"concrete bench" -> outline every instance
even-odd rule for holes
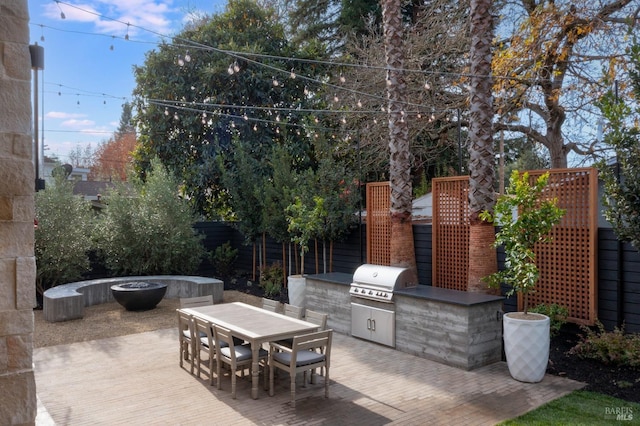
[[[57,286],[45,291],[43,297],[43,313],[44,319],[50,322],[57,322],[81,318],[84,316],[84,307],[114,301],[110,288],[114,284],[145,281],[163,283],[167,284],[166,298],[179,298],[212,295],[215,303],[222,303],[223,299],[224,285],[223,281],[213,278],[195,276],[165,275],[155,276],[134,276],[89,280],[70,283]]]

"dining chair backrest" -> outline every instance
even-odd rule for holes
[[[185,298],[180,298],[180,308],[189,308],[202,306],[213,305],[213,295],[207,295],[205,296],[201,296]]]
[[[303,308],[298,306],[287,304],[285,304],[284,309],[284,314],[287,316],[299,319],[302,319],[303,312]]]
[[[213,367],[215,362],[216,348],[214,341],[212,327],[211,323],[194,315],[193,319],[194,325],[195,349],[195,361],[197,365],[197,374],[199,378],[202,370],[202,365],[206,365],[208,374],[211,386],[214,382],[214,374]],[[206,359],[201,358],[203,352],[207,355]]]
[[[305,321],[315,324],[319,326],[319,331],[325,330],[327,326],[328,314],[322,313],[306,309]]]
[[[271,299],[266,298],[262,298],[262,308],[273,312],[277,312],[278,310],[279,302],[276,301]]]
[[[221,364],[224,363],[230,365],[231,375],[231,386],[232,398],[236,399],[236,371],[239,366],[251,366],[253,360],[251,347],[246,344],[238,344],[234,342],[234,337],[229,329],[214,324],[213,329],[215,343],[219,349],[216,352],[217,365],[218,389],[221,389]],[[268,352],[262,348],[258,348],[258,357],[266,372]],[[265,390],[267,386],[267,374],[264,372],[265,384]]]
[[[193,337],[194,335],[194,324],[192,315],[182,311],[181,309],[177,309],[178,321],[178,327],[180,351],[180,365],[182,368],[184,360],[189,360],[191,373],[193,374],[195,363],[194,364],[195,342]]]

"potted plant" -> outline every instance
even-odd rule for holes
[[[301,265],[301,271],[300,275],[289,275],[287,285],[289,303],[296,306],[300,306],[304,308],[306,304],[306,279],[304,276],[304,255],[309,249],[309,241],[320,233],[324,217],[326,213],[324,206],[324,199],[315,195],[313,198],[314,207],[311,209],[302,201],[301,197],[296,197],[293,203],[286,208],[286,215],[291,241],[298,245],[300,249]]]
[[[510,183],[506,193],[498,198],[493,213],[483,211],[481,218],[497,225],[500,229],[496,236],[494,247],[503,245],[505,253],[505,269],[484,278],[490,287],[498,287],[503,283],[510,288],[506,294],[507,298],[516,293],[522,297],[524,311],[508,313],[503,316],[505,354],[510,373],[516,380],[535,383],[541,381],[544,376],[548,362],[550,339],[550,319],[546,315],[528,312],[528,295],[534,291],[539,276],[534,249],[536,244],[550,241],[549,233],[553,226],[559,223],[565,211],[557,206],[557,198],[543,197],[549,177],[548,172],[538,177],[532,186],[529,182],[529,175],[525,171],[522,175],[515,169],[510,176]]]

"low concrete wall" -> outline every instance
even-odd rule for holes
[[[344,334],[350,335],[351,331],[351,297],[349,293],[350,285],[352,281],[352,275],[344,273],[328,273],[330,274],[310,275],[306,276],[306,307],[311,310],[329,314],[328,317],[327,327]]]
[[[160,275],[158,276],[135,276],[110,278],[82,281],[60,285],[45,291],[43,297],[43,317],[50,322],[57,322],[80,318],[84,317],[84,307],[114,301],[110,288],[113,284],[121,284],[127,282],[138,282],[142,281],[157,282],[167,284],[166,298],[179,298],[212,295],[215,303],[223,303],[224,282],[214,278],[191,276]]]
[[[467,370],[478,368],[501,360],[502,352],[502,330],[501,309],[503,298],[489,295],[456,291],[428,286],[419,286],[419,288],[396,291],[396,349],[411,354]]]

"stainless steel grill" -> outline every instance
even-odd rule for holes
[[[410,282],[412,275],[408,268],[368,264],[364,264],[357,268],[353,276],[353,281],[351,284],[349,292],[352,296],[389,303],[393,302],[393,294],[394,290],[417,286],[417,283]]]

